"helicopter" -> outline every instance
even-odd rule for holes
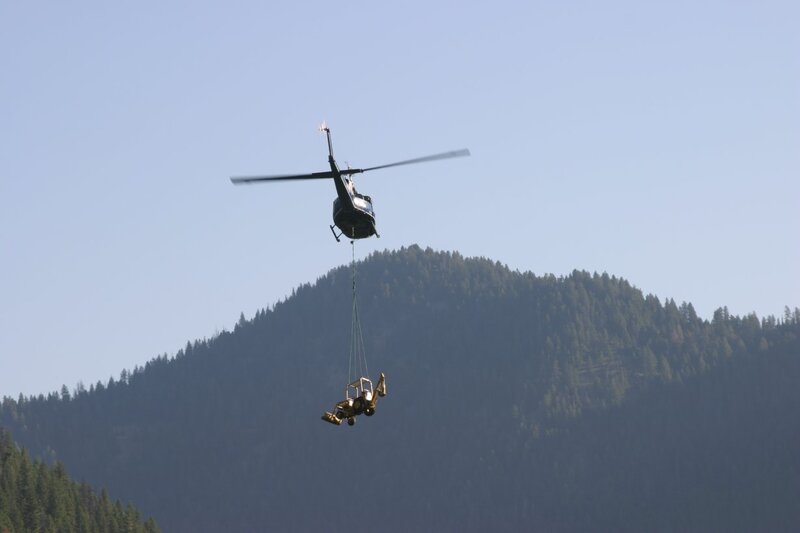
[[[373,235],[380,237],[376,228],[375,214],[371,197],[357,192],[352,176],[374,170],[471,155],[468,149],[457,150],[366,168],[352,168],[340,169],[334,159],[330,129],[325,121],[318,129],[326,134],[329,153],[328,160],[331,170],[304,174],[234,177],[230,178],[232,183],[236,185],[273,181],[286,181],[333,178],[336,189],[337,196],[333,203],[333,224],[329,227],[338,243],[342,234],[351,239],[363,239]],[[338,236],[334,226],[340,229]]]

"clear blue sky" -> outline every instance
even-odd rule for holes
[[[381,238],[358,242],[357,255],[412,244],[489,257],[516,269],[561,275],[577,268],[620,275],[647,293],[692,302],[704,318],[724,304],[734,313],[782,314],[784,305],[800,306],[800,185],[800,2],[638,2],[238,2],[3,2],[0,6],[0,396],[38,393],[101,380],[165,352],[171,355],[190,339],[208,337],[277,300],[350,258],[349,243],[336,244],[328,229],[334,189],[329,182],[310,182],[234,188],[227,179],[232,175],[325,170],[327,147],[315,128],[324,118],[331,126],[338,161],[367,166],[463,147],[471,148],[472,158],[381,171],[357,179],[360,190],[374,197]]]

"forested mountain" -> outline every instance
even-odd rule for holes
[[[62,464],[48,466],[41,461],[31,459],[27,453],[14,445],[8,432],[0,429],[0,533],[22,533],[26,532],[57,533],[155,533],[159,531],[152,518],[143,523],[137,510],[130,505],[124,506],[118,501],[112,502],[104,490],[98,497],[86,483],[79,484],[70,480]]]
[[[372,418],[361,417],[354,427],[334,427],[318,419],[340,399],[346,381],[350,326],[351,271],[344,266],[297,290],[289,298],[211,339],[189,343],[173,357],[162,356],[116,380],[46,396],[3,400],[0,419],[33,454],[62,461],[71,473],[134,502],[168,531],[338,531],[362,526],[390,531],[429,530],[660,531],[788,531],[800,529],[800,373],[800,311],[788,312],[782,319],[732,316],[723,308],[709,321],[698,318],[690,304],[663,303],[619,278],[576,271],[564,278],[515,272],[493,261],[412,248],[374,254],[358,265],[359,303],[371,373],[386,372],[389,393]]]

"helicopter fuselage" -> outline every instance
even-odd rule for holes
[[[375,227],[375,219],[370,202],[367,197],[354,199],[357,201],[360,200],[363,207],[348,206],[337,197],[333,202],[333,217],[334,223],[349,239],[358,239],[367,238],[376,234]]]
[[[335,226],[339,228],[344,235],[351,239],[360,239],[369,237],[377,234],[375,223],[375,215],[371,198],[357,192],[352,179],[340,172],[336,163],[331,154],[329,161],[338,196],[333,202],[333,219]]]

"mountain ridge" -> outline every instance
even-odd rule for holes
[[[560,278],[517,272],[491,260],[411,247],[392,252],[379,252],[358,263],[359,303],[371,369],[386,372],[390,393],[375,415],[351,428],[329,428],[317,418],[338,399],[346,379],[351,273],[344,265],[293,291],[292,295],[211,339],[189,343],[172,358],[162,356],[108,384],[92,385],[88,391],[16,401],[6,398],[0,411],[0,423],[10,426],[19,440],[42,456],[60,460],[93,483],[105,484],[154,516],[168,531],[249,530],[266,523],[278,529],[346,528],[346,517],[331,517],[324,503],[343,494],[339,480],[344,473],[371,481],[371,491],[356,491],[359,515],[373,521],[391,517],[396,530],[437,524],[446,529],[480,529],[505,518],[509,529],[535,524],[549,530],[587,530],[594,519],[618,530],[626,528],[596,508],[580,521],[569,512],[595,481],[584,473],[597,470],[590,452],[573,441],[596,417],[609,416],[611,426],[625,423],[612,417],[635,399],[657,403],[656,392],[666,386],[671,405],[703,375],[713,375],[719,388],[734,387],[718,369],[748,361],[789,361],[797,343],[798,311],[783,320],[733,317],[722,307],[710,321],[698,318],[692,306],[647,295],[619,277],[576,271]],[[656,459],[654,469],[643,474],[670,476]],[[565,471],[558,465],[572,460],[584,470]],[[416,518],[397,511],[408,506],[418,510]],[[648,523],[641,512],[630,530]],[[574,457],[563,457],[561,449],[576,449]],[[611,480],[629,494],[624,480]],[[156,493],[148,490],[154,485],[169,488]],[[358,439],[368,431],[368,445]],[[531,482],[523,472],[542,480]],[[431,489],[418,489],[421,480]]]

